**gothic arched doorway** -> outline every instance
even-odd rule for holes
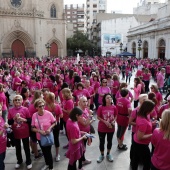
[[[144,41],[143,48],[143,58],[148,58],[148,42],[146,41]]]
[[[132,53],[136,55],[136,44],[137,43],[133,42],[132,47]]]
[[[50,56],[58,56],[58,46],[54,41],[51,45],[50,54]]]
[[[163,59],[165,59],[165,54],[166,44],[164,40],[162,39],[160,40],[158,46],[159,44],[158,49],[158,58],[165,60]]]
[[[12,44],[11,48],[13,56],[14,57],[21,57],[25,56],[25,47],[23,43],[23,42],[18,39],[16,40],[12,43]]]

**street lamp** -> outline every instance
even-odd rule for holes
[[[48,56],[49,58],[51,46],[48,42],[46,45],[45,43],[46,50],[47,48]]]
[[[139,60],[140,58],[140,53],[141,49],[142,41],[140,38],[138,41],[138,46],[139,56]]]
[[[122,52],[123,48],[122,50],[123,44],[124,43],[120,43],[120,50],[122,54]]]

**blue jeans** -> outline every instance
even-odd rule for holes
[[[5,166],[4,161],[6,154],[6,152],[4,152],[0,154],[0,170],[5,170]]]

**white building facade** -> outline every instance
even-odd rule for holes
[[[0,0],[0,56],[3,57],[31,57],[36,56],[41,57],[45,55],[58,56],[62,57],[66,55],[66,23],[63,14],[63,0],[47,0],[49,1],[41,0]],[[45,47],[49,44],[49,48]]]
[[[156,19],[146,24],[141,25],[137,27],[131,28],[128,33],[128,51],[136,54],[137,58],[141,57],[142,58],[146,58],[148,57],[154,59],[160,58],[163,59],[170,59],[170,1],[168,1],[167,4],[160,8],[159,7],[158,15]],[[138,48],[138,43],[139,39],[142,41],[141,48],[142,49]]]
[[[91,30],[91,28],[96,22],[96,21],[95,17],[97,13],[106,13],[107,9],[107,0],[86,0],[86,2],[87,8],[86,6],[87,13],[86,11],[87,17],[87,33],[90,37]],[[91,39],[91,37],[88,38]]]

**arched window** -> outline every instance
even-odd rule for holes
[[[54,4],[51,6],[51,18],[56,18],[56,8]]]

